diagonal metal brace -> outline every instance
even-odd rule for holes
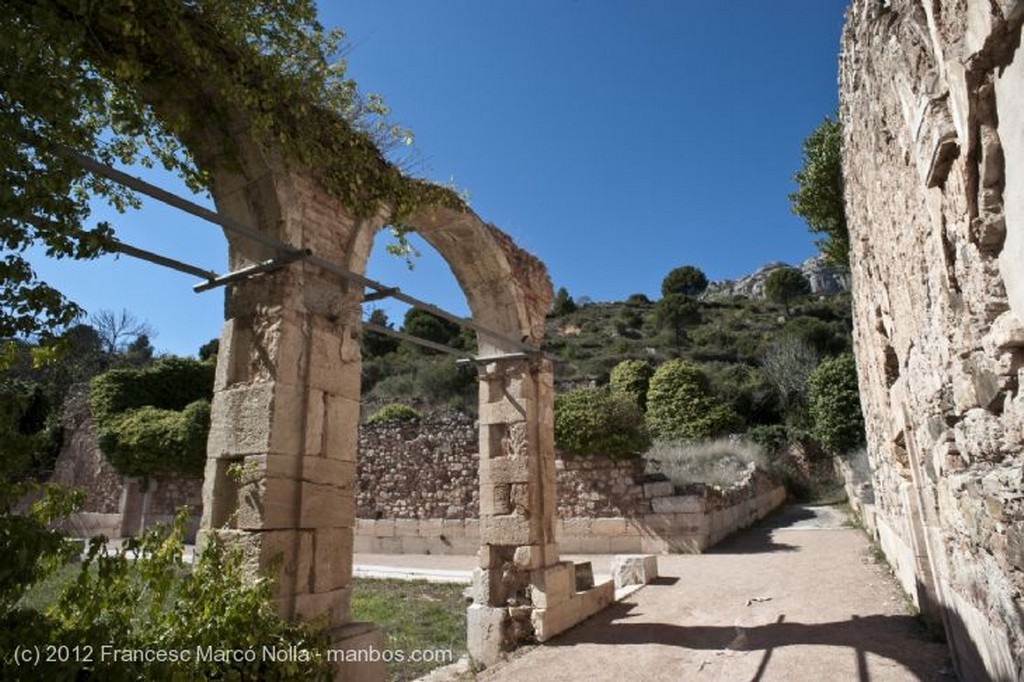
[[[400,292],[396,286],[395,288],[389,288],[383,289],[370,293],[364,294],[363,303],[371,302],[391,297]]]
[[[288,252],[276,257],[208,280],[193,286],[193,290],[197,293],[203,292],[218,287],[223,286],[258,275],[276,271],[296,261],[301,260],[312,255],[311,249],[301,249],[293,252]]]

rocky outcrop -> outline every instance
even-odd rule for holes
[[[753,273],[736,280],[724,280],[711,283],[701,297],[711,300],[735,296],[741,296],[749,298],[763,298],[765,282],[773,270],[783,267],[794,267],[782,262],[772,262],[763,266]],[[849,291],[849,276],[839,272],[825,264],[824,257],[819,255],[807,259],[798,267],[810,283],[812,294],[831,294]]]
[[[849,9],[843,36],[840,78],[847,212],[851,241],[855,344],[868,439],[878,538],[896,572],[926,614],[943,623],[962,679],[1020,680],[1024,647],[1024,397],[1019,393],[1024,354],[1024,132],[1024,58],[1019,50],[1024,4],[1014,0],[855,0]]]

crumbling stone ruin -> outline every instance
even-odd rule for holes
[[[962,679],[1021,679],[1024,648],[1024,399],[1020,385],[1024,354],[1024,76],[1024,56],[1019,49],[1024,5],[1017,0],[854,0],[843,35],[840,77],[847,215],[850,229],[856,349],[875,491],[877,536],[896,572],[924,613],[944,625]]]

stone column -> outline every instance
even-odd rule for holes
[[[227,318],[222,334],[216,379],[204,490],[203,534],[243,547],[253,571],[269,572],[276,580],[275,598],[282,617],[320,620],[328,627],[333,649],[383,648],[383,636],[371,623],[351,623],[350,608],[355,499],[354,488],[360,394],[360,288],[304,263],[295,263],[268,276],[242,281],[228,293]],[[384,679],[383,662],[338,671],[343,679]]]
[[[554,535],[554,518],[556,506],[553,425],[553,374],[550,360],[514,360],[495,361],[480,368],[480,563],[474,574],[474,602],[468,609],[468,644],[471,657],[486,665],[494,663],[502,652],[534,637],[533,613],[539,593],[543,598],[545,585],[551,587],[555,573],[566,598],[573,593],[572,564],[559,564]]]

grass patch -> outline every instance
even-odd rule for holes
[[[466,652],[466,602],[463,594],[465,585],[428,583],[423,581],[381,580],[355,578],[353,582],[352,613],[354,620],[375,622],[387,635],[385,648],[393,652],[402,652],[406,661],[389,663],[389,679],[393,682],[412,680],[425,674],[434,668],[454,662]],[[412,661],[413,652],[434,653],[423,657],[434,659],[427,661]]]
[[[72,582],[81,571],[81,564],[76,561],[72,561],[59,568],[46,578],[29,587],[18,602],[18,607],[44,612],[47,608],[56,603],[65,586]]]

